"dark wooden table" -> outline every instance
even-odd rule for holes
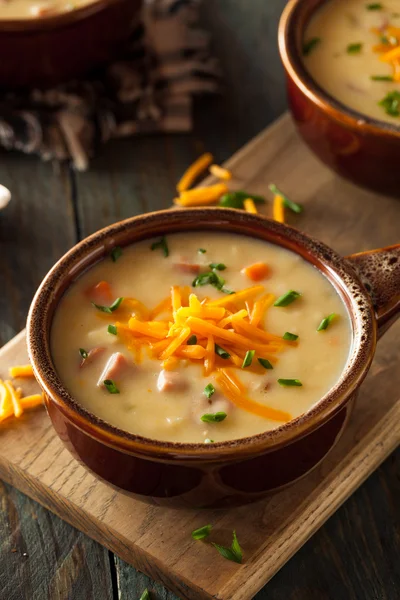
[[[59,257],[79,239],[112,222],[136,214],[169,206],[177,179],[186,165],[201,152],[208,149],[222,162],[285,109],[285,89],[276,44],[277,19],[286,0],[208,0],[203,11],[204,21],[214,34],[215,51],[221,60],[226,77],[224,95],[219,98],[198,99],[195,106],[195,129],[192,135],[155,136],[111,142],[92,163],[89,173],[77,174],[67,166],[44,164],[35,158],[12,153],[0,154],[0,182],[9,187],[13,195],[12,203],[0,216],[0,340],[3,344],[23,328],[32,295],[46,272]],[[400,596],[399,466],[400,452],[391,456],[273,579],[257,596],[257,600],[397,600]],[[137,600],[146,586],[152,591],[154,599],[175,600],[175,596],[11,487],[0,482],[0,600]]]

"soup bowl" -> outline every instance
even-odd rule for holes
[[[400,172],[397,166],[397,156],[400,150],[400,127],[374,119],[353,110],[335,99],[316,83],[303,65],[302,56],[305,29],[311,18],[327,0],[290,0],[282,13],[279,28],[279,45],[280,53],[287,77],[287,89],[289,106],[299,133],[307,144],[320,160],[340,175],[363,187],[383,193],[396,196],[400,196]]]
[[[43,391],[47,410],[56,432],[74,456],[97,476],[128,494],[160,504],[175,506],[220,507],[251,502],[302,477],[317,465],[337,442],[350,416],[360,384],[366,375],[373,357],[377,339],[398,316],[400,309],[400,245],[342,258],[328,247],[290,227],[259,216],[232,209],[214,208],[161,211],[132,218],[112,225],[94,234],[78,244],[55,265],[45,278],[35,296],[29,313],[27,327],[28,349],[35,375]],[[210,444],[165,442],[146,438],[119,429],[103,421],[81,406],[70,394],[61,381],[54,366],[50,349],[50,332],[53,318],[62,295],[79,275],[103,258],[117,245],[122,247],[147,238],[181,231],[231,232],[267,241],[295,252],[322,272],[335,288],[348,312],[352,331],[351,349],[346,365],[338,381],[324,397],[306,413],[275,429],[250,437]]]
[[[8,58],[0,61],[0,87],[6,90],[31,86],[44,87],[84,75],[88,71],[105,63],[118,55],[123,43],[128,39],[134,18],[138,16],[143,0],[95,0],[87,5],[57,14],[50,14],[39,18],[0,20],[0,56]]]

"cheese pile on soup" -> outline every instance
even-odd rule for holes
[[[316,13],[306,28],[303,47],[303,58],[305,66],[316,82],[334,98],[363,115],[400,126],[400,0],[384,0],[380,2],[372,2],[368,0],[328,0]]]
[[[306,412],[326,394],[339,378],[349,354],[351,327],[346,309],[332,285],[317,269],[289,250],[246,236],[205,232],[189,232],[143,241],[122,249],[118,247],[70,286],[57,307],[51,331],[51,349],[56,369],[66,388],[81,405],[105,421],[128,432],[159,440],[209,443],[246,437],[275,428]]]
[[[5,19],[9,20],[18,19],[22,19],[39,18],[58,14],[74,10],[95,2],[97,0],[0,0],[0,20]]]

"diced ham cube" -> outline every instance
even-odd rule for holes
[[[81,368],[90,364],[104,352],[105,348],[103,347],[95,347],[90,350],[87,357],[82,359],[80,363],[80,368]]]
[[[162,370],[159,375],[157,382],[157,387],[160,392],[182,391],[188,387],[187,381],[182,374],[175,371],[170,371]]]
[[[105,281],[101,281],[93,286],[92,286],[85,290],[85,294],[91,301],[101,305],[109,305],[113,299],[111,287],[109,283]]]
[[[126,368],[128,364],[127,360],[120,352],[116,352],[111,356],[107,362],[105,367],[99,379],[97,385],[103,388],[105,380],[115,380],[120,378]]]
[[[174,268],[179,271],[185,274],[196,275],[200,274],[201,266],[199,265],[194,263],[190,263],[190,262],[183,258],[181,258],[178,262],[174,263]]]

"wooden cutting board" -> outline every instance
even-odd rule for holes
[[[0,476],[7,481],[153,578],[158,580],[185,599],[249,600],[261,588],[389,454],[398,445],[400,438],[400,414],[399,323],[381,339],[371,372],[362,387],[358,403],[346,432],[336,448],[314,472],[293,486],[251,506],[223,511],[174,510],[150,506],[129,498],[99,482],[72,458],[55,434],[44,410],[40,408],[0,427]],[[242,149],[227,163],[236,175],[231,186],[266,195],[269,182],[274,182],[295,200],[304,203],[306,210],[302,216],[290,216],[289,220],[299,228],[318,237],[344,254],[398,242],[400,237],[400,202],[368,193],[339,180],[313,157],[299,139],[289,118],[285,116]],[[192,530],[208,523],[213,523],[214,533],[211,539],[229,546],[235,528],[244,551],[244,563],[240,565],[223,560],[209,543],[193,542],[190,536]],[[26,362],[25,336],[23,331],[0,351],[0,377],[7,377],[8,365]],[[22,382],[23,391],[30,392],[37,384]],[[266,205],[265,212],[270,214],[271,206]]]

